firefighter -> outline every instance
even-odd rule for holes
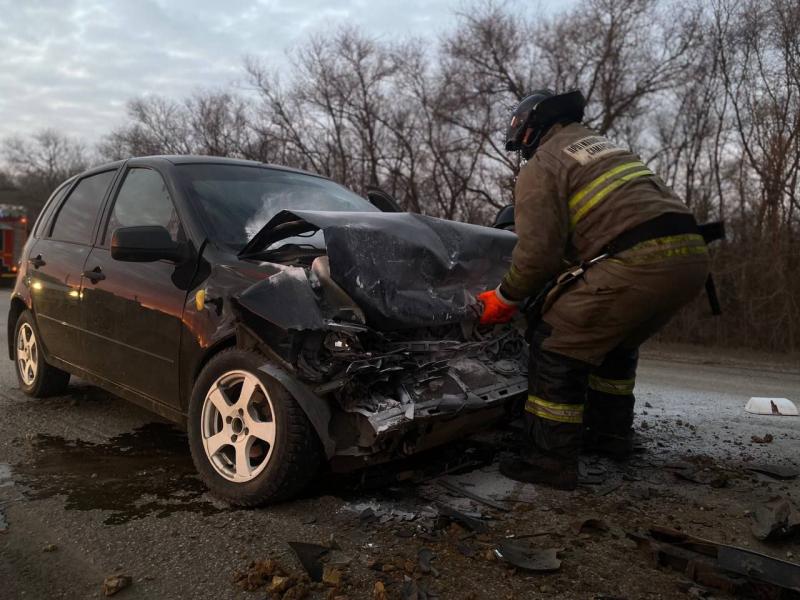
[[[515,226],[518,237],[510,268],[498,287],[477,296],[483,305],[482,325],[509,322],[526,298],[543,297],[534,314],[528,311],[530,348],[529,392],[525,406],[526,439],[529,443],[518,458],[501,462],[501,472],[515,480],[544,484],[559,489],[575,489],[578,476],[578,456],[583,443],[623,458],[632,450],[633,396],[639,346],[701,290],[709,272],[709,252],[690,211],[665,183],[632,152],[582,125],[585,101],[579,90],[560,94],[542,89],[525,98],[516,109],[507,132],[506,150],[519,151],[526,162],[521,169],[515,187]],[[546,295],[541,290],[563,271]]]

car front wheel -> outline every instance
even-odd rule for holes
[[[201,477],[213,494],[235,505],[250,506],[277,502],[291,498],[307,486],[317,473],[321,462],[320,443],[308,419],[292,397],[278,382],[258,369],[267,360],[257,353],[231,348],[220,353],[209,361],[195,383],[189,407],[188,433],[193,461]]]
[[[15,368],[20,389],[27,395],[39,398],[62,394],[66,391],[70,376],[67,372],[61,370],[47,363],[42,353],[40,339],[30,311],[25,309],[20,315],[15,326],[14,353]]]

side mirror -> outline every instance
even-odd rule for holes
[[[160,260],[169,260],[177,263],[186,258],[185,245],[174,241],[165,227],[157,225],[122,227],[113,231],[111,242],[111,254],[113,259],[128,262],[152,262]]]
[[[371,204],[383,212],[404,212],[394,197],[379,188],[371,187],[367,189],[367,197]]]
[[[507,205],[499,210],[494,221],[493,227],[496,228],[514,231],[515,224],[514,205]]]

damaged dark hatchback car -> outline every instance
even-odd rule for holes
[[[310,173],[247,161],[189,156],[137,158],[105,165],[68,180],[54,192],[37,221],[24,250],[9,314],[9,348],[22,390],[35,397],[62,393],[73,374],[185,426],[195,467],[212,492],[234,504],[249,506],[291,498],[324,469],[349,470],[422,451],[500,420],[526,392],[527,350],[522,333],[512,325],[478,328],[475,293],[497,283],[508,264],[516,238],[511,232],[399,212],[385,212],[386,203],[366,200],[330,180]]]

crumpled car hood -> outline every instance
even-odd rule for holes
[[[255,255],[279,241],[317,230],[323,230],[332,279],[347,292],[364,312],[370,326],[379,330],[388,330],[473,320],[477,313],[476,293],[498,285],[509,265],[516,238],[512,232],[409,213],[297,211],[279,212],[240,252],[241,256]]]

